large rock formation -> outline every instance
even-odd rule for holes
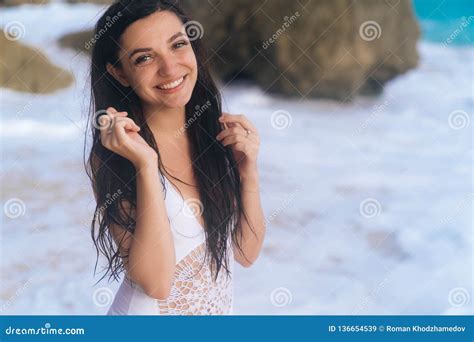
[[[326,97],[345,100],[359,93],[378,93],[386,82],[416,66],[418,58],[416,43],[419,37],[419,29],[415,20],[410,0],[381,1],[377,0],[311,0],[299,1],[277,0],[235,0],[231,1],[211,0],[207,1],[183,0],[188,12],[204,27],[204,37],[211,49],[213,67],[225,81],[243,77],[254,80],[268,91],[301,97]]]
[[[58,67],[48,62],[48,58],[39,51],[23,44],[15,40],[7,39],[3,33],[0,37],[0,49],[2,53],[0,57],[0,87],[6,87],[23,92],[44,93],[50,93],[62,88],[67,87],[73,83],[73,75],[69,72]]]
[[[82,31],[77,32],[69,33],[61,37],[58,42],[61,47],[74,49],[88,54],[91,52],[93,32],[93,30],[88,30]]]
[[[49,0],[0,0],[0,7],[19,6],[17,5],[30,4],[41,5],[49,3]]]
[[[114,1],[110,0],[66,0],[66,2],[71,3],[88,3],[103,4],[108,5],[112,3]]]
[[[181,0],[186,10],[197,23],[189,28],[191,34],[202,34],[210,50],[209,63],[213,69],[226,83],[236,79],[243,78],[256,81],[265,91],[299,97],[324,97],[347,101],[359,93],[375,94],[381,91],[386,82],[416,66],[418,59],[416,44],[420,34],[410,0],[307,0],[301,1],[279,0],[234,0],[230,1],[214,0]],[[60,42],[62,46],[78,48],[85,51],[84,44],[92,35],[91,31],[64,36]]]

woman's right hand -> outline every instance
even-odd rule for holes
[[[119,112],[113,106],[106,109],[107,113],[98,118],[99,124],[101,142],[103,146],[127,159],[134,164],[137,169],[145,166],[152,165],[151,163],[157,164],[157,154],[139,134],[140,128],[133,120],[127,117],[128,112]]]

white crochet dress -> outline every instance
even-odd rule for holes
[[[164,177],[166,190],[165,203],[175,244],[176,266],[174,283],[169,297],[165,300],[158,300],[147,296],[138,284],[131,283],[126,277],[122,282],[106,315],[222,315],[233,314],[233,285],[232,278],[234,266],[234,258],[231,247],[228,264],[231,272],[231,276],[227,276],[225,269],[221,268],[216,281],[212,278],[210,267],[209,258],[203,263],[206,248],[204,231],[194,214],[193,207],[195,203],[184,200],[168,179]]]

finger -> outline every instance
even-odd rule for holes
[[[97,120],[98,127],[96,127],[100,130],[105,130],[107,131],[111,129],[113,125],[116,118],[117,117],[124,117],[128,115],[128,113],[126,112],[118,112],[112,107],[108,107],[110,108],[107,108],[106,112],[98,116],[96,120]]]
[[[107,107],[106,110],[107,112],[114,113],[118,111],[114,108],[114,107],[110,106],[111,107]]]
[[[111,146],[113,135],[113,126],[109,125],[110,118],[107,118],[107,115],[103,115],[106,117],[105,119],[107,123],[100,128],[100,139],[103,146],[108,148]]]
[[[236,134],[246,135],[246,130],[245,130],[240,126],[236,126],[234,127],[228,128],[220,132],[216,137],[217,140],[221,140],[228,136]]]
[[[231,114],[224,112],[222,112],[222,115],[218,118],[220,123],[223,128],[223,130],[228,128],[237,126],[240,127],[245,128],[241,124],[225,120],[227,116],[231,115]]]
[[[237,122],[225,121],[225,116],[232,116],[231,114],[223,112],[221,117],[219,119],[223,131],[224,130],[233,127],[240,127],[246,130],[247,128],[243,126],[244,125],[239,122]]]
[[[248,139],[258,144],[259,143],[259,139],[257,135],[256,134],[252,132],[248,134],[247,135],[247,131],[240,126],[236,126],[236,127],[229,128],[220,132],[216,137],[217,140],[222,140],[229,136],[234,135],[240,135],[244,137],[246,139]]]
[[[245,139],[246,140],[243,136],[239,135],[231,135],[222,140],[221,142],[224,146],[231,145],[237,143],[245,143]]]
[[[97,120],[98,127],[97,128],[101,131],[105,131],[109,129],[110,129],[113,118],[110,114],[106,113],[108,114],[103,114],[98,117]]]
[[[227,121],[229,122],[222,122],[224,121],[223,119],[225,118],[221,117],[223,118],[218,121],[221,121],[221,127],[222,125],[224,130],[225,129],[233,127],[240,127],[244,129],[246,128],[241,124],[237,122],[233,122]]]
[[[248,130],[250,131],[248,135],[247,134],[247,129],[243,127],[243,125],[237,122],[229,122],[228,126],[227,126],[226,122],[221,124],[226,126],[225,127],[231,127],[229,128],[235,127],[239,127],[245,130],[245,136],[249,138],[251,140],[257,143],[261,142],[258,136],[258,132],[255,130]]]
[[[119,121],[124,120],[128,123],[124,127],[129,130],[133,130],[137,132],[140,131],[140,127],[131,119],[126,117],[120,116],[116,117],[112,117],[108,114],[101,120],[108,120],[107,125],[100,129],[105,130],[108,135],[113,134],[114,130],[114,128]]]
[[[101,129],[100,132],[100,140],[102,144],[104,147],[108,147],[110,142],[110,139],[111,135],[107,133],[105,129]]]
[[[115,126],[116,121],[126,117],[129,114],[126,112],[116,112],[110,115],[113,117],[111,118],[110,129],[111,130],[113,131],[113,127]]]
[[[137,132],[141,130],[141,128],[130,118],[124,117],[120,117],[116,119],[116,122],[125,121],[126,123],[127,124],[123,127],[128,130],[132,130]]]
[[[114,107],[108,107],[106,110],[107,113],[113,116],[117,116],[115,115],[121,116],[125,116],[129,114],[125,111],[120,111],[122,112],[117,111]]]
[[[227,114],[228,113],[223,113],[221,117],[219,117],[219,121],[222,123],[235,123],[239,124],[245,129],[252,130],[250,131],[257,132],[257,129],[245,116],[241,114],[237,115]]]
[[[128,115],[128,113],[126,112],[116,112],[114,113],[107,113],[107,116],[111,117],[113,121],[114,120],[117,118],[122,117],[127,117]]]
[[[228,128],[228,125],[225,123],[220,123],[221,125],[221,129],[224,130]]]
[[[117,145],[122,144],[126,139],[125,126],[129,123],[124,120],[116,122],[115,123],[113,127],[113,131],[111,143]]]
[[[246,138],[258,144],[260,143],[260,139],[258,135],[255,131],[250,131],[247,136],[247,132],[245,133]]]
[[[102,130],[101,135],[101,140],[103,140],[105,146],[117,146],[124,142],[126,138],[126,130],[131,130],[136,132],[140,131],[140,127],[134,123],[132,119],[124,117],[117,117],[110,129],[106,130]]]
[[[113,107],[108,107],[106,110],[107,115],[111,117],[113,120],[116,117],[125,117],[129,114],[125,111],[119,112]]]

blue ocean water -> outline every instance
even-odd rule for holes
[[[414,8],[417,16],[419,20],[422,32],[422,39],[427,41],[443,43],[448,43],[451,45],[472,45],[474,42],[474,0],[413,0]]]

